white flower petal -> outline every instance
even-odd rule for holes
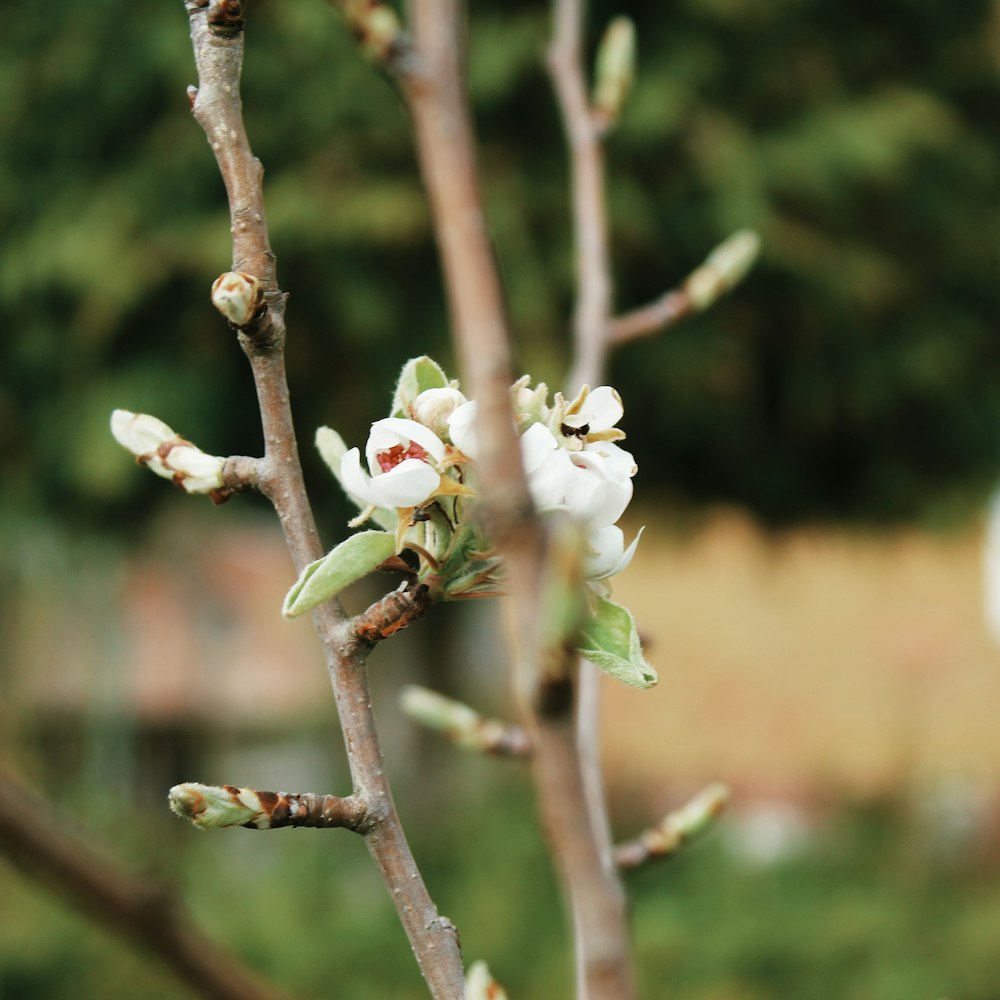
[[[591,551],[585,558],[585,576],[591,580],[601,580],[617,574],[625,570],[632,560],[638,543],[645,528],[641,528],[632,543],[625,550],[623,532],[616,526],[612,525],[596,529],[588,533],[587,542]]]
[[[585,417],[591,433],[607,430],[615,426],[624,414],[624,408],[620,396],[616,390],[609,386],[600,386],[590,392],[582,408],[582,412]]]
[[[165,458],[166,467],[182,477],[181,485],[187,493],[204,493],[223,487],[222,472],[225,462],[223,458],[210,455],[193,446],[181,445],[170,449]]]
[[[358,497],[366,504],[377,504],[371,489],[372,480],[362,469],[359,449],[355,447],[347,451],[341,460],[340,477],[343,487],[350,495]]]
[[[611,480],[622,480],[630,478],[636,474],[637,468],[633,455],[613,442],[599,441],[587,443],[582,452],[593,458],[601,461],[603,474]]]
[[[383,507],[416,507],[423,503],[439,488],[441,478],[437,471],[427,463],[418,459],[406,459],[386,473],[373,478],[370,482],[370,489],[376,504]]]
[[[445,453],[445,446],[432,430],[413,420],[389,417],[373,422],[366,446],[366,458],[370,473],[377,477],[382,471],[378,461],[378,454],[398,446],[405,450],[413,443],[421,447],[435,460],[441,460]]]
[[[117,442],[135,455],[139,456],[155,452],[161,444],[177,437],[176,433],[162,421],[148,414],[139,414],[117,408],[111,415],[111,431]]]
[[[567,500],[576,492],[575,470],[567,452],[562,449],[547,450],[545,459],[537,464],[528,476],[528,486],[537,511],[542,512],[560,509],[567,509]]]
[[[477,405],[475,401],[469,401],[457,407],[448,419],[448,429],[451,440],[456,447],[471,459],[476,459],[478,452],[475,430],[475,420]]]
[[[542,465],[542,464],[558,446],[557,442],[553,434],[542,423],[535,423],[520,437],[520,444],[523,467],[529,476]]]

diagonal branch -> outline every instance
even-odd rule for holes
[[[713,783],[702,790],[681,807],[669,813],[655,826],[642,832],[637,838],[615,846],[615,862],[623,869],[637,868],[651,861],[671,858],[687,845],[704,834],[715,822],[727,806],[730,796],[728,787],[720,783]]]
[[[693,314],[708,308],[736,285],[753,265],[760,250],[760,239],[754,231],[743,229],[734,233],[715,248],[701,265],[688,275],[680,286],[667,292],[647,305],[631,311],[610,321],[607,332],[611,344],[615,346],[665,329]]]
[[[418,685],[409,685],[401,691],[400,702],[403,712],[411,718],[429,728],[439,731],[460,748],[498,756],[527,757],[531,754],[530,740],[523,728],[515,724],[483,716],[468,705]]]
[[[281,996],[243,968],[216,943],[205,939],[189,915],[163,885],[143,877],[106,857],[64,830],[74,825],[68,817],[65,822],[51,822],[52,808],[8,776],[0,772],[0,851],[26,875],[35,878],[118,934],[156,954],[194,993],[210,1000],[278,1000]]]
[[[242,30],[213,31],[213,17],[241,6],[236,0],[188,0],[192,41],[200,80],[192,108],[215,153],[228,193],[233,224],[234,269],[258,278],[268,307],[265,320],[256,319],[254,329],[240,331],[240,341],[251,364],[260,406],[266,453],[258,469],[258,484],[276,508],[297,573],[323,554],[303,482],[291,416],[284,362],[284,297],[277,284],[275,260],[268,241],[261,185],[262,169],[252,153],[243,127],[239,86],[243,48]],[[333,687],[356,797],[361,799],[370,824],[363,836],[381,873],[433,997],[439,1000],[460,1000],[465,987],[457,930],[436,910],[418,870],[396,812],[375,725],[364,662],[372,645],[358,638],[338,602],[330,601],[313,611],[313,620],[322,642]]]

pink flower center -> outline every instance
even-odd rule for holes
[[[418,459],[423,461],[427,459],[428,453],[424,448],[414,442],[410,442],[409,446],[405,448],[401,445],[396,445],[389,449],[376,453],[376,460],[383,473],[387,473],[406,459]]]

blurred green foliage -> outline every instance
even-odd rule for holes
[[[751,225],[765,238],[765,257],[746,285],[714,311],[664,336],[626,346],[613,361],[613,379],[627,399],[626,426],[646,484],[685,502],[738,501],[774,525],[818,518],[875,521],[955,517],[979,499],[1000,468],[1000,346],[995,339],[999,142],[992,124],[998,95],[995,3],[978,0],[949,5],[927,0],[787,0],[763,5],[724,0],[683,0],[669,8],[646,0],[628,6],[639,34],[639,82],[608,148],[618,307],[639,306],[676,283],[733,229]],[[7,506],[56,509],[83,524],[115,523],[141,499],[170,499],[149,477],[135,477],[107,437],[106,416],[113,405],[153,412],[212,452],[257,452],[260,444],[252,390],[239,351],[206,300],[210,281],[230,264],[223,190],[203,136],[188,114],[184,87],[195,77],[181,2],[137,8],[124,0],[56,1],[19,7],[0,39],[0,298],[10,347],[0,380],[0,440]],[[253,0],[244,77],[249,134],[265,166],[268,213],[283,286],[290,292],[290,375],[305,452],[319,423],[332,423],[353,441],[384,411],[396,368],[416,352],[451,360],[437,264],[405,114],[390,82],[362,61],[337,16],[320,0]],[[546,4],[480,2],[470,9],[470,73],[490,216],[524,368],[558,386],[564,373],[573,288],[565,155],[560,123],[540,60],[549,28]],[[619,6],[594,3],[592,40]],[[335,492],[309,453],[311,469],[333,504]]]

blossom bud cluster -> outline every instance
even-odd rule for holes
[[[111,430],[118,443],[134,454],[139,462],[161,477],[169,479],[190,494],[215,494],[223,490],[222,474],[225,458],[209,455],[181,437],[166,424],[154,416],[117,409],[112,413]]]
[[[585,576],[594,584],[622,571],[630,563],[638,538],[626,548],[623,533],[616,524],[631,499],[636,465],[632,455],[617,443],[626,436],[617,426],[625,411],[618,393],[611,386],[584,387],[572,401],[557,392],[550,406],[545,384],[532,388],[526,376],[513,385],[511,394],[523,465],[533,502],[541,514],[563,510],[584,529],[586,535]],[[343,450],[336,472],[345,490],[366,510],[360,521],[380,511],[379,523],[386,523],[385,512],[396,515],[401,546],[421,530],[420,548],[438,550],[432,554],[438,558],[467,521],[467,502],[475,495],[476,465],[479,455],[475,423],[477,406],[452,383],[424,389],[401,402],[397,397],[397,414],[374,422],[364,449]],[[433,543],[427,543],[427,528],[433,528]]]

